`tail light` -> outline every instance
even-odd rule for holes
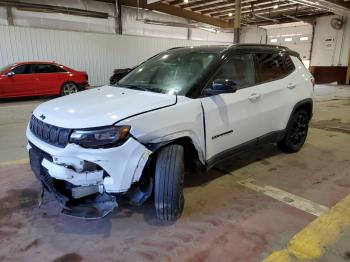
[[[312,75],[310,78],[311,84],[312,82],[312,88],[314,92],[315,89],[315,79]]]
[[[310,79],[313,86],[314,88],[315,84],[315,78],[314,77],[310,77],[312,78]]]

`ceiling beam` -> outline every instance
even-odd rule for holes
[[[107,19],[109,17],[108,13],[102,12],[93,11],[82,9],[68,7],[51,5],[41,4],[37,4],[17,1],[1,0],[0,1],[0,6],[10,7],[14,7],[18,9],[29,11],[39,12],[52,13],[59,13],[71,15],[81,16]]]
[[[313,23],[315,19],[315,18],[324,16],[331,15],[331,13],[329,12],[323,12],[321,13],[312,15],[308,14],[304,14],[296,16],[299,19],[307,23]],[[261,26],[265,25],[269,25],[272,23],[263,20],[251,21],[250,19],[249,24],[252,25],[256,25]],[[295,21],[294,20],[284,17],[276,17],[275,19],[279,20],[279,23],[287,23],[293,21]]]
[[[280,4],[278,9],[274,9],[273,7],[275,3],[273,3],[271,4],[264,5],[258,6],[254,6],[254,12],[259,11],[266,10],[270,10],[272,11],[277,10],[281,8],[288,7],[295,7],[298,5],[294,3]],[[229,12],[233,12],[234,9],[230,8],[231,9],[225,9],[219,12],[211,13],[209,14],[212,16],[227,16],[228,11]],[[249,6],[245,6],[245,8],[242,8],[242,13],[252,12],[251,11],[251,7]]]
[[[219,19],[204,15],[171,5],[162,3],[159,2],[147,5],[146,0],[139,0],[140,7],[176,16],[188,19],[207,24],[222,28],[233,28],[233,22],[228,22],[224,20]],[[127,6],[137,7],[137,0],[120,0],[121,4]]]
[[[343,0],[327,0],[327,2],[329,2],[333,4],[334,4],[350,9],[350,1],[347,1],[347,2]]]
[[[188,3],[184,3],[182,0],[181,3],[179,3],[180,6],[184,8],[186,7],[191,8],[201,5],[211,4],[215,2],[218,4],[220,3],[221,4],[229,2],[228,0],[201,0],[197,1],[191,1]]]

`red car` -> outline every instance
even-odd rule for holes
[[[52,62],[23,62],[13,64],[0,68],[0,98],[18,97],[25,96],[56,95],[67,95],[72,94],[84,89],[88,86],[88,76],[86,72],[77,71],[65,66]]]

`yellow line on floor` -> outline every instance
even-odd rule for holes
[[[2,167],[14,165],[24,164],[29,163],[29,159],[27,158],[23,158],[25,159],[14,160],[10,161],[0,162],[0,167]]]
[[[288,246],[284,249],[274,252],[269,256],[262,261],[264,262],[284,262],[295,261],[316,260],[322,257],[327,248],[337,241],[341,234],[341,233],[350,228],[350,195],[349,195],[333,207],[327,212],[309,224],[289,241]]]
[[[265,186],[267,185],[262,186],[258,185],[254,179],[247,179],[238,181],[239,184],[273,198],[298,209],[316,216],[319,216],[329,210],[329,208],[325,206],[315,203],[307,199],[300,197],[288,192],[272,186]]]

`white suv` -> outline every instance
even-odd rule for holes
[[[32,169],[45,188],[62,204],[64,214],[90,219],[103,217],[115,208],[120,197],[127,198],[132,204],[141,205],[153,192],[157,217],[163,220],[175,220],[181,214],[184,205],[183,188],[184,175],[188,171],[207,169],[235,153],[261,142],[276,142],[281,149],[290,152],[296,152],[302,147],[307,135],[309,121],[312,115],[313,78],[301,61],[298,54],[284,47],[261,45],[238,45],[228,46],[213,46],[174,48],[161,53],[138,66],[114,86],[105,86],[43,103],[35,109],[27,129],[28,147]]]

